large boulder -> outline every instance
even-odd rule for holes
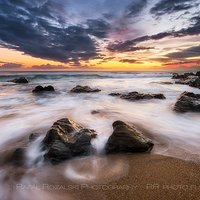
[[[54,87],[50,85],[48,86],[42,87],[44,86],[38,85],[40,86],[36,86],[34,90],[32,90],[33,93],[37,93],[50,92],[54,92],[55,91]]]
[[[20,78],[16,78],[9,81],[10,82],[16,83],[20,84],[27,83],[29,82],[27,78],[23,77],[18,77]]]
[[[127,124],[121,121],[115,121],[113,124],[113,132],[111,136],[109,138],[106,145],[105,149],[106,153],[118,153],[129,152],[133,153],[142,152],[150,152],[152,149],[154,145],[150,140],[144,137],[144,136],[136,127],[127,125]]]
[[[84,86],[78,85],[72,89],[71,90],[70,92],[75,93],[92,93],[98,92],[102,91],[99,89],[93,89],[88,86]]]
[[[47,134],[42,143],[46,152],[44,156],[46,160],[50,161],[51,163],[56,164],[70,158],[78,156],[85,156],[90,154],[94,151],[91,145],[91,140],[96,137],[96,135],[95,131],[90,129],[86,129],[81,126],[73,121],[67,118],[63,118],[65,119],[61,119],[54,123],[50,130],[47,133]]]
[[[132,92],[128,93],[123,93],[125,94],[117,93],[111,93],[108,95],[114,96],[118,96],[122,99],[125,99],[131,101],[141,100],[148,99],[166,99],[166,97],[162,94],[158,93],[160,94],[147,94],[135,92]]]
[[[190,111],[193,112],[200,112],[200,94],[196,94],[189,92],[185,92],[181,94],[181,95],[175,104],[174,109],[174,110],[178,112],[183,112],[181,113]]]

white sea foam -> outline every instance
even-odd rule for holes
[[[71,77],[65,75],[70,75],[70,73],[62,74],[58,73],[56,74],[48,73],[49,78],[45,79],[41,74],[22,74],[31,77],[39,76],[39,78],[33,79],[31,83],[27,85],[5,85],[5,82],[0,82],[1,91],[0,92],[0,125],[1,129],[0,140],[0,147],[10,140],[30,133],[36,130],[47,129],[51,126],[53,122],[63,117],[71,117],[77,122],[89,128],[95,129],[98,134],[97,139],[92,142],[93,146],[97,149],[97,152],[101,152],[109,136],[112,132],[112,123],[116,120],[123,120],[134,124],[138,124],[151,132],[156,137],[161,136],[169,138],[170,142],[163,148],[155,148],[155,152],[164,154],[168,153],[173,156],[177,156],[170,149],[171,146],[181,148],[191,153],[198,153],[200,149],[199,145],[200,135],[200,118],[199,114],[188,113],[186,114],[177,114],[171,110],[178,97],[183,91],[188,91],[200,93],[200,90],[184,85],[165,85],[154,82],[168,81],[172,81],[168,74],[156,73],[157,74],[149,73],[136,74],[120,73],[96,73],[88,75],[88,80],[86,72],[81,76],[73,72]],[[148,93],[162,93],[166,96],[167,100],[150,100],[138,102],[130,102],[114,97],[107,95],[111,92],[127,92],[130,91],[136,91]],[[37,84],[47,85],[52,84],[58,92],[55,94],[51,94],[44,96],[35,96],[30,92]],[[72,94],[68,91],[77,84],[86,85],[102,89],[102,92],[93,94]],[[100,110],[99,114],[92,115],[91,110]],[[55,76],[62,76],[62,79],[55,78]],[[180,153],[177,157],[181,157]],[[100,75],[101,77],[95,76]]]

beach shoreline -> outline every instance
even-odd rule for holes
[[[59,165],[53,166],[47,165],[42,167],[38,170],[34,169],[24,172],[22,168],[16,168],[16,170],[11,172],[9,176],[11,182],[11,187],[14,188],[10,198],[14,199],[27,200],[34,198],[45,199],[49,200],[55,198],[59,200],[66,199],[88,200],[89,199],[107,199],[111,200],[122,199],[132,199],[136,200],[143,199],[161,199],[165,200],[172,199],[178,199],[185,200],[192,199],[197,200],[200,196],[200,183],[199,185],[200,172],[199,163],[195,163],[161,155],[151,154],[118,154],[114,155],[110,155],[97,157],[90,156],[85,158],[78,158],[74,160],[69,160]],[[109,165],[104,166],[105,162],[102,166],[100,170],[95,177],[86,176],[84,180],[82,174],[94,173],[90,168],[91,160],[93,163],[94,159],[107,159]],[[76,169],[79,174],[79,177],[67,176],[63,176],[63,172],[70,166],[78,165],[79,163],[81,167]],[[122,168],[120,170],[115,167],[116,164]],[[24,180],[24,175],[29,178],[28,183],[26,177]],[[47,174],[51,174],[51,176],[47,176]],[[13,180],[17,180],[16,184]],[[34,177],[35,181],[34,182],[32,177]]]

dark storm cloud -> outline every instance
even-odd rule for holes
[[[92,58],[98,54],[97,52],[96,43],[92,40],[88,34],[88,32],[98,37],[102,37],[106,34],[104,29],[108,27],[101,21],[96,21],[98,30],[95,33],[95,28],[91,29],[90,27],[88,30],[79,25],[69,26],[65,28],[61,22],[63,19],[58,17],[58,12],[57,14],[56,9],[57,4],[53,8],[53,1],[36,1],[16,0],[18,1],[10,0],[0,0],[0,33],[1,45],[21,51],[32,56],[47,59],[63,62],[69,61],[86,60]]]
[[[101,19],[90,19],[88,20],[87,21],[88,29],[86,29],[88,33],[95,36],[99,38],[106,38],[109,31],[111,29],[110,24],[105,21]]]
[[[194,0],[160,0],[158,3],[157,2],[153,8],[151,8],[150,13],[158,17],[162,15],[167,14],[175,13],[179,11],[182,11],[187,10],[193,7],[194,6],[196,1]]]
[[[140,46],[142,47],[134,46],[135,44],[136,46],[136,42],[131,41],[133,40],[129,40],[125,42],[113,43],[115,44],[109,44],[107,48],[109,51],[116,52],[129,52],[133,51],[132,52],[136,51],[145,50],[153,49],[155,47],[146,47]]]
[[[128,17],[134,17],[140,14],[143,9],[144,9],[147,4],[147,0],[138,0],[134,1],[127,7],[125,11],[125,15]]]
[[[200,55],[200,46],[193,46],[195,47],[191,47],[182,51],[172,53],[165,55],[168,57],[172,59],[181,59],[193,57],[199,57]]]

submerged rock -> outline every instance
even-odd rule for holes
[[[25,155],[25,148],[19,148],[15,149],[15,150],[11,156],[10,161],[13,165],[17,166],[21,166],[25,164],[25,158],[26,160]]]
[[[121,121],[115,121],[113,124],[113,132],[111,136],[109,138],[107,142],[106,147],[105,149],[106,153],[114,153],[133,152],[131,153],[140,152],[150,152],[152,149],[154,145],[149,139],[145,138],[143,134],[138,130],[135,127],[127,125],[127,124]]]
[[[41,134],[42,133],[31,133],[29,136],[29,142],[32,142],[36,140]]]
[[[98,114],[101,112],[97,110],[95,110],[91,111],[92,116],[93,115]]]
[[[8,81],[11,82],[21,84],[30,82],[26,79],[28,78],[22,77],[21,77]]]
[[[48,92],[54,92],[55,91],[54,87],[50,85],[48,86],[42,87],[44,86],[38,85],[40,86],[36,86],[34,90],[31,91],[34,93]]]
[[[78,85],[72,89],[71,90],[70,92],[75,93],[92,93],[98,92],[102,91],[99,89],[93,89],[88,86],[84,86]]]
[[[159,84],[168,85],[173,85],[173,83],[171,82],[164,81],[162,82],[158,82]]]
[[[93,152],[93,149],[91,145],[91,140],[96,137],[96,135],[95,131],[90,129],[86,129],[81,126],[73,121],[67,118],[63,118],[65,119],[61,119],[54,123],[50,130],[48,131],[46,136],[43,141],[44,148],[46,152],[44,156],[46,160],[50,161],[51,163],[56,164],[70,158],[78,156],[86,156]]]
[[[177,101],[174,107],[174,110],[178,112],[189,112],[187,111],[196,112],[200,112],[200,94],[196,94],[189,92],[184,92],[184,94],[183,92]]]
[[[122,99],[124,99],[132,101],[147,99],[166,99],[166,97],[162,94],[158,93],[160,94],[147,94],[135,92],[129,92],[131,93],[126,93],[122,94],[118,93],[111,93],[108,95],[114,96],[118,96]]]

